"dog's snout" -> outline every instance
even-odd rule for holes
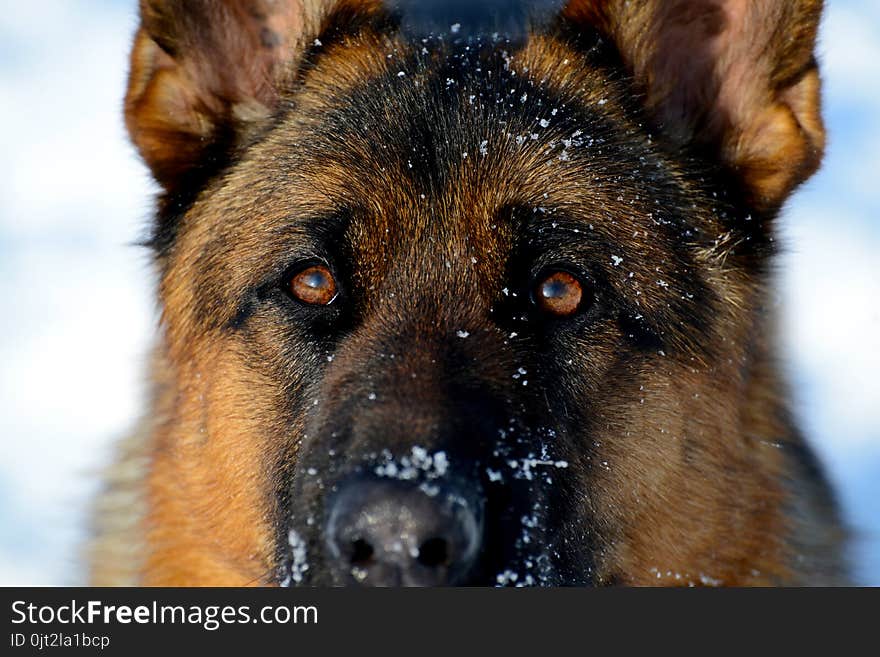
[[[330,566],[338,583],[371,586],[440,586],[461,583],[468,576],[480,552],[482,533],[482,510],[479,496],[450,482],[417,483],[372,477],[358,477],[343,482],[329,504],[326,538]]]

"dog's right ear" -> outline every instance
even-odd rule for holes
[[[125,108],[126,121],[131,137],[159,183],[169,192],[218,147],[230,146],[240,126],[269,115],[277,100],[277,82],[286,64],[294,58],[308,18],[303,0],[140,0],[141,25],[135,36]]]

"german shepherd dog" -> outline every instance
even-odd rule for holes
[[[195,585],[796,585],[846,582],[845,541],[831,492],[811,451],[793,425],[776,359],[771,288],[776,217],[788,195],[818,167],[824,142],[815,41],[822,0],[571,0],[512,37],[456,23],[426,35],[404,5],[371,0],[141,0],[124,113],[132,138],[162,189],[150,242],[159,276],[161,327],[152,364],[153,401],[138,431],[124,443],[97,508],[90,560],[94,584]]]

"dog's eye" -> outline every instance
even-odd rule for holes
[[[318,305],[325,306],[331,304],[337,296],[337,286],[333,276],[327,267],[320,265],[314,265],[301,270],[290,278],[288,285],[290,293],[298,300],[309,305]]]
[[[538,307],[546,313],[560,317],[570,317],[586,306],[588,302],[588,295],[582,283],[574,275],[562,270],[556,270],[543,273],[539,278],[533,294],[534,301]]]

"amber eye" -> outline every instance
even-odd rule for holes
[[[539,277],[534,293],[535,303],[545,312],[560,317],[569,317],[573,315],[585,305],[587,295],[581,282],[575,276],[565,271],[557,270],[548,272]]]
[[[326,306],[333,302],[337,295],[337,286],[332,274],[327,267],[320,265],[314,265],[300,271],[291,278],[289,284],[289,290],[296,299],[306,304]]]

